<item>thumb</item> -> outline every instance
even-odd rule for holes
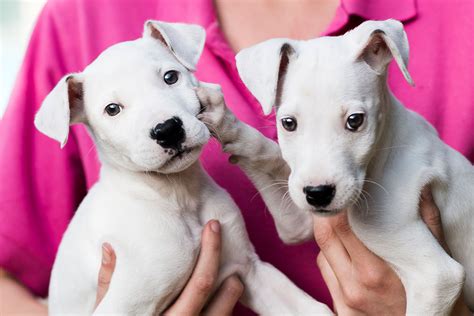
[[[423,188],[421,196],[420,205],[420,214],[423,220],[433,235],[444,249],[449,254],[449,250],[444,237],[443,229],[442,225],[440,212],[434,200],[432,195],[430,186],[428,185]]]
[[[98,280],[97,293],[95,307],[96,308],[100,303],[104,297],[108,290],[115,267],[116,261],[116,257],[115,252],[112,247],[109,243],[102,243],[102,256],[101,265],[98,276]]]

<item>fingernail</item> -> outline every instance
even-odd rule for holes
[[[102,264],[106,265],[111,263],[112,259],[112,249],[110,244],[108,243],[103,243],[102,246]]]
[[[422,192],[422,200],[429,202],[433,200],[430,188],[426,187],[425,187]]]
[[[215,233],[219,233],[220,231],[220,225],[219,221],[215,220],[213,220],[210,225],[211,226],[211,230]]]

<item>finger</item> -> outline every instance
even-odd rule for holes
[[[470,311],[467,305],[464,300],[464,296],[462,292],[461,293],[454,305],[451,312],[451,315],[460,315],[471,316],[473,315]]]
[[[330,220],[330,218],[313,217],[314,231],[314,235],[315,239],[328,262],[335,274],[338,280],[345,279],[350,272],[351,266],[351,260],[344,246],[334,230]]]
[[[330,292],[333,302],[333,307],[335,311],[336,315],[366,315],[366,313],[363,313],[349,307],[345,304],[346,300],[345,296],[340,284],[337,279],[335,274],[324,255],[321,252],[318,256],[317,261],[318,266],[320,269],[324,280]]]
[[[225,280],[217,292],[214,296],[203,314],[209,316],[219,316],[232,315],[232,312],[236,304],[239,300],[244,291],[244,287],[240,279],[236,276],[231,276]]]
[[[335,232],[339,238],[348,253],[351,260],[355,263],[359,263],[363,262],[364,265],[371,264],[377,264],[381,262],[381,259],[371,252],[360,240],[354,233],[350,225],[348,219],[347,214],[348,213],[344,212],[328,219],[330,222]]]
[[[337,302],[344,302],[343,295],[340,285],[335,274],[324,255],[321,251],[317,258],[317,264],[320,270],[324,280],[330,292],[336,314],[340,314],[337,309]]]
[[[214,289],[218,271],[220,259],[220,250],[221,246],[220,233],[220,226],[219,222],[215,220],[211,220],[204,228],[202,235],[201,249],[197,263],[188,283],[181,294],[173,305],[168,311],[168,313],[180,315],[195,315],[199,314]]]
[[[115,252],[112,247],[109,243],[103,243],[102,248],[102,256],[101,265],[98,276],[98,283],[96,299],[95,307],[97,307],[100,303],[108,290],[115,267],[116,261],[116,257]]]
[[[438,241],[443,248],[448,252],[449,251],[445,240],[442,225],[441,219],[440,212],[434,201],[433,197],[431,193],[431,189],[428,185],[423,188],[421,196],[420,203],[420,214],[423,220],[431,232]]]

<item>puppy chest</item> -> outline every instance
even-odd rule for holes
[[[199,242],[196,238],[197,220],[187,217],[179,210],[155,201],[130,201],[123,198],[109,199],[107,203],[100,203],[96,200],[92,203],[87,203],[87,209],[84,213],[79,210],[77,215],[87,215],[85,216],[76,216],[79,220],[72,224],[81,226],[82,235],[95,241],[96,245],[102,242],[109,242],[118,252],[123,251],[126,256],[142,255],[146,258],[159,257],[166,252],[177,256],[193,258],[193,254],[199,246]]]
[[[200,243],[200,233],[197,234],[196,225],[189,226],[187,222],[181,218],[170,218],[166,221],[158,222],[154,225],[149,225],[138,235],[134,238],[135,242],[131,242],[132,239],[128,240],[124,251],[127,251],[127,256],[131,256],[132,263],[139,258],[136,264],[142,271],[146,271],[152,283],[155,275],[160,277],[159,283],[163,283],[163,278],[169,280],[169,286],[173,288],[180,287],[184,284],[183,282],[188,279],[192,271],[198,256]]]

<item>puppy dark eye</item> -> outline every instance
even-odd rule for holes
[[[364,122],[364,114],[362,113],[353,113],[355,114],[351,114],[347,119],[346,124],[346,129],[353,132],[357,131]]]
[[[105,112],[110,116],[114,116],[120,113],[121,111],[121,106],[117,104],[113,103],[109,104],[105,107]]]
[[[284,129],[291,132],[296,130],[297,126],[297,122],[295,118],[291,117],[285,117],[281,119],[281,123]]]
[[[178,72],[174,70],[170,70],[165,73],[163,79],[164,80],[166,84],[171,85],[177,82],[178,80]]]

